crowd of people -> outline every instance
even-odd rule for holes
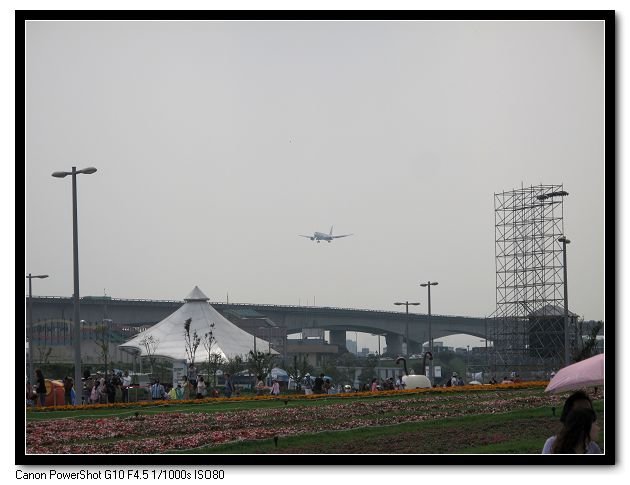
[[[160,383],[159,379],[155,379],[150,387],[150,395],[152,400],[179,400],[202,399],[208,397],[221,397],[221,394],[228,398],[232,397],[232,395],[239,396],[240,392],[234,384],[231,375],[227,373],[224,376],[224,385],[222,394],[218,387],[209,386],[202,375],[197,375],[195,379],[184,375],[179,383],[175,386]]]
[[[132,385],[132,379],[128,371],[113,372],[106,374],[98,372],[94,375],[87,371],[83,375],[80,402],[78,402],[73,379],[68,375],[62,380],[64,391],[63,403],[55,399],[55,405],[95,404],[108,404],[130,401],[130,390],[141,386]],[[179,399],[184,400],[208,397],[220,397],[221,393],[218,387],[210,387],[201,375],[197,375],[193,380],[184,375],[181,381],[175,386],[161,383],[158,379],[154,379],[149,388],[149,397],[154,400],[171,399]],[[26,385],[26,407],[38,406],[46,406],[47,396],[50,392],[41,369],[35,369],[35,381],[33,385],[27,378]],[[226,373],[224,377],[223,396],[228,397],[241,394],[233,382],[231,375]]]

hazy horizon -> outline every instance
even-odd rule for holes
[[[73,293],[71,181],[51,177],[52,172],[95,166],[97,173],[77,176],[81,296],[180,300],[196,285],[213,301],[278,304],[303,304],[314,299],[316,305],[397,311],[394,301],[418,301],[417,313],[427,313],[427,293],[418,283],[438,280],[430,295],[433,314],[483,317],[495,311],[495,260],[494,193],[542,184],[562,184],[569,195],[564,202],[564,225],[568,237],[569,307],[587,320],[605,319],[604,90],[604,23],[595,21],[539,22],[64,22],[26,22],[26,50],[25,273],[50,274],[49,279],[32,281],[34,295],[69,296]],[[319,244],[298,236],[333,227],[335,234],[354,233],[349,237]]]

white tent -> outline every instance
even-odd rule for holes
[[[142,356],[147,356],[146,348],[141,342],[147,337],[151,336],[158,341],[154,356],[188,361],[185,342],[185,323],[187,319],[191,318],[190,332],[191,338],[195,330],[200,338],[211,330],[210,324],[214,323],[213,335],[216,340],[213,347],[212,352],[220,355],[224,358],[232,358],[238,355],[245,356],[250,350],[254,350],[254,336],[238,327],[226,319],[208,303],[209,298],[196,286],[184,300],[185,304],[172,314],[157,324],[138,334],[126,343],[119,345],[120,350]],[[205,362],[209,358],[206,349],[200,344],[195,355],[195,362]],[[256,350],[261,351],[269,351],[269,342],[256,337]],[[278,354],[273,349],[271,353]]]

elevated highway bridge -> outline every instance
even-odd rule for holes
[[[389,354],[402,354],[402,344],[408,328],[411,351],[417,351],[422,343],[429,340],[429,315],[399,312],[344,308],[244,303],[209,302],[215,309],[232,321],[234,316],[242,315],[244,319],[269,321],[281,328],[285,328],[288,335],[299,333],[308,328],[329,330],[331,343],[345,348],[347,332],[363,332],[385,336]],[[184,302],[180,300],[153,300],[119,299],[107,297],[83,297],[81,301],[81,319],[91,323],[99,323],[106,319],[110,320],[119,328],[124,327],[129,333],[129,338],[141,328],[145,328],[159,322],[179,308]],[[488,329],[488,320],[482,318],[433,314],[431,318],[431,329],[434,341],[442,337],[455,334],[466,334],[485,339]],[[52,321],[70,324],[73,313],[73,300],[69,297],[34,296],[32,302],[34,327]]]

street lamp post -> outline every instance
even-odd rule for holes
[[[102,322],[104,335],[104,339],[103,346],[105,350],[104,354],[105,374],[107,377],[108,373],[108,358],[110,342],[111,325],[113,324],[113,319],[103,319]]]
[[[430,290],[431,286],[438,285],[438,282],[433,282],[429,281],[426,283],[420,283],[420,287],[427,287],[428,291],[428,309],[429,331],[429,347],[432,356],[433,354],[433,342],[432,329],[431,306],[431,292]],[[433,359],[430,362],[430,374],[429,378],[432,384],[434,381],[434,374]]]
[[[32,278],[40,278],[38,279],[48,278],[48,275],[32,275],[30,272],[26,277],[29,281],[29,288],[28,311],[29,337],[29,381],[32,385],[34,379],[33,366],[33,333],[32,310]]]
[[[404,302],[395,302],[394,305],[405,305],[406,309],[406,315],[405,338],[406,350],[405,357],[409,359],[409,313],[408,309],[410,304],[415,306],[421,304],[418,302],[412,302],[406,301]]]
[[[54,172],[52,176],[58,178],[65,178],[68,174],[72,176],[73,221],[73,260],[74,292],[73,296],[74,304],[73,324],[74,342],[74,358],[75,376],[74,385],[77,396],[82,393],[81,378],[81,341],[79,294],[79,278],[78,255],[78,235],[77,212],[77,201],[76,178],[77,174],[93,174],[98,170],[93,167],[78,170],[73,166],[71,172]],[[78,397],[75,402],[80,403]]]
[[[469,362],[470,360],[470,356],[469,358],[470,352],[470,345],[467,345],[467,350],[466,369],[466,379],[470,378],[468,377],[470,366]],[[472,374],[471,372],[471,376],[472,378]]]
[[[566,245],[571,242],[564,235],[557,239],[562,243],[563,247],[563,256],[564,278],[564,336],[565,358],[565,366],[568,366],[570,363],[569,344],[569,324],[568,301],[568,293],[567,270],[567,258]]]

